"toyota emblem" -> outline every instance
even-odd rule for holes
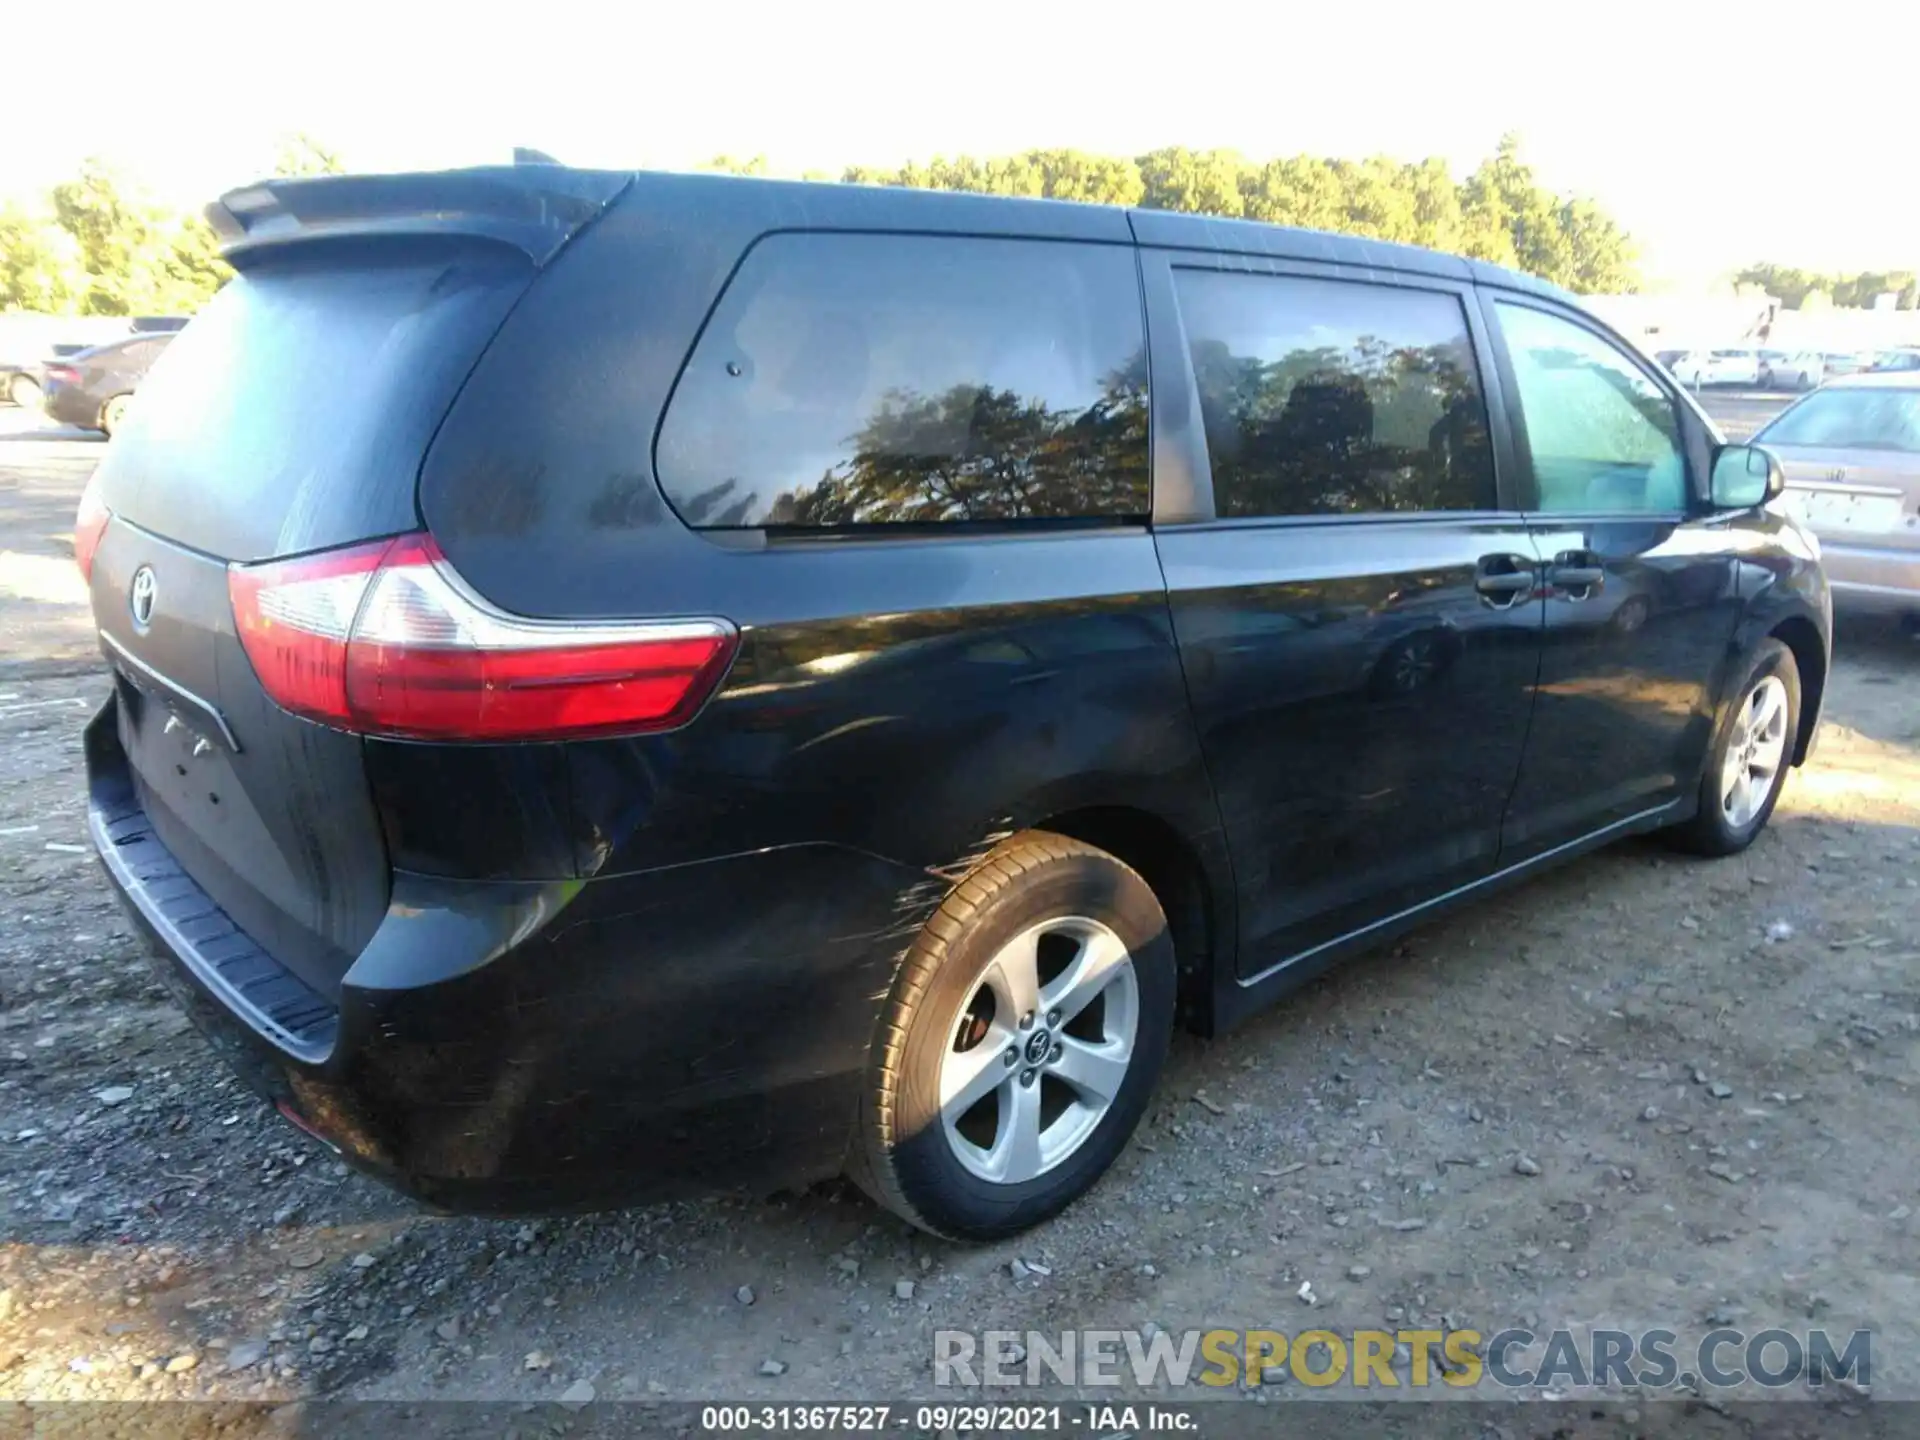
[[[129,608],[136,629],[144,633],[148,628],[154,612],[157,589],[157,579],[150,565],[141,565],[132,576],[129,594]]]

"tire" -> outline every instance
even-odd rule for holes
[[[1666,833],[1677,847],[1695,854],[1715,857],[1731,855],[1748,848],[1768,822],[1779,797],[1797,742],[1801,701],[1800,679],[1792,653],[1780,642],[1770,638],[1762,643],[1748,672],[1719,717],[1700,783],[1699,812],[1690,820]],[[1751,762],[1745,762],[1748,778],[1736,804],[1729,781],[1735,755],[1744,751],[1763,763],[1771,754],[1773,766],[1763,781]],[[1765,710],[1757,749],[1750,745],[1757,702],[1764,691],[1772,697],[1773,705]]]
[[[100,412],[98,429],[111,438],[123,423],[130,396],[126,394],[112,396],[103,405]]]
[[[9,385],[9,397],[15,405],[25,410],[37,411],[41,408],[44,392],[39,383],[29,375],[17,373],[11,377]]]
[[[1003,843],[949,896],[909,949],[882,1016],[849,1175],[879,1203],[917,1226],[948,1238],[983,1241],[1014,1235],[1057,1214],[1094,1184],[1118,1156],[1145,1110],[1165,1059],[1173,1024],[1177,991],[1175,955],[1163,910],[1138,873],[1102,849],[1057,834],[1029,830]],[[1098,998],[1051,1024],[1047,1004],[1077,991],[1070,979],[1083,964],[1099,967],[1106,980],[1083,987]],[[1006,1001],[1018,993],[1022,956],[1031,957],[1041,999],[1028,1026]],[[1066,1078],[1075,1071],[1099,1080],[1105,1100]],[[1131,1010],[1131,1046],[1119,1046]],[[942,1112],[943,1082],[953,1103]],[[1005,1128],[1022,1115],[1031,1125]]]

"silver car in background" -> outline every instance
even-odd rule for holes
[[[1753,438],[1780,458],[1788,483],[1780,502],[1820,538],[1827,576],[1837,605],[1885,610],[1920,619],[1920,370],[1855,374],[1833,380],[1792,404]]]

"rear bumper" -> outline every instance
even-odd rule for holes
[[[1822,539],[1822,563],[1837,606],[1858,609],[1872,608],[1902,611],[1920,609],[1920,550],[1880,548]]]
[[[230,923],[153,837],[128,784],[109,705],[87,731],[91,827],[107,876],[159,961],[163,979],[228,1062],[255,1088],[361,1168],[435,1207],[481,1213],[522,1213],[612,1206],[733,1186],[772,1188],[838,1174],[851,1138],[877,1012],[899,952],[946,888],[923,872],[838,846],[798,845],[592,881],[481,884],[396,873],[388,915],[331,998],[309,990]]]

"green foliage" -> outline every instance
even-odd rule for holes
[[[1152,208],[1238,217],[1245,213],[1240,178],[1248,164],[1235,152],[1226,150],[1192,151],[1179,147],[1169,147],[1145,154],[1136,161],[1143,184],[1142,205]]]
[[[128,187],[115,172],[97,160],[89,160],[76,177],[52,188],[43,214],[15,205],[0,213],[0,309],[91,315],[188,315],[214,293],[229,275],[209,227],[196,215],[182,215],[155,205]]]
[[[276,177],[295,178],[344,173],[345,167],[337,152],[330,150],[305,132],[294,132],[283,138],[276,156],[273,172]]]
[[[765,155],[757,155],[750,158],[742,158],[721,154],[713,157],[701,168],[707,172],[745,176],[765,176],[769,174],[769,166]]]
[[[1897,293],[1896,308],[1910,310],[1920,307],[1920,282],[1913,271],[1863,272],[1851,275],[1822,273],[1765,263],[1749,266],[1736,276],[1737,283],[1756,285],[1780,300],[1784,308],[1792,310],[1815,308],[1871,308],[1879,295],[1889,292]]]
[[[1304,155],[1252,163],[1232,150],[1165,147],[1131,159],[1068,149],[1037,149],[999,158],[942,157],[893,169],[853,166],[841,172],[842,181],[1179,210],[1331,230],[1435,248],[1525,269],[1576,291],[1623,291],[1635,287],[1632,244],[1611,218],[1589,200],[1560,198],[1541,188],[1520,157],[1517,137],[1505,136],[1492,156],[1459,183],[1439,158],[1408,165],[1381,156],[1349,161]],[[77,177],[53,189],[43,214],[17,205],[0,210],[0,308],[88,314],[192,313],[228,276],[203,221],[153,206],[97,160],[88,162]],[[1902,308],[1920,307],[1920,289],[1909,272],[1832,279],[1763,265],[1746,272],[1793,305],[1818,288],[1837,304],[1869,303],[1874,289],[1900,291]],[[338,173],[341,158],[308,135],[294,132],[281,143],[274,172],[285,177]],[[767,159],[721,155],[705,169],[745,175],[769,174]]]
[[[1433,157],[1413,165],[1378,156],[1356,161],[1302,155],[1254,163],[1227,149],[1161,148],[1131,160],[1068,150],[1037,150],[1003,158],[941,157],[895,169],[855,166],[843,171],[844,182],[1065,199],[1240,217],[1420,245],[1522,268],[1579,292],[1633,290],[1635,257],[1629,237],[1589,199],[1565,199],[1541,188],[1519,154],[1518,138],[1510,135],[1463,183],[1455,181],[1445,161]]]
[[[0,309],[15,309],[46,313],[70,313],[77,309],[79,297],[86,288],[85,272],[81,264],[79,248],[72,235],[46,217],[31,213],[15,202],[0,210]]]

